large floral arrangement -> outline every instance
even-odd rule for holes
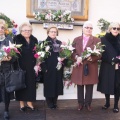
[[[101,31],[99,34],[95,34],[97,35],[95,36],[99,38],[104,36],[105,35],[109,25],[111,25],[109,24],[111,23],[106,20],[102,18],[97,21],[97,25]]]
[[[5,34],[8,35],[12,36],[12,38],[15,34],[16,36],[17,30],[16,32],[17,25],[14,21],[14,20],[11,19],[4,14],[2,13],[0,13],[0,19],[1,19],[5,20],[6,24]]]
[[[52,21],[56,22],[54,21],[59,22],[74,22],[74,20],[71,16],[71,11],[68,10],[64,11],[59,10],[54,12],[50,10],[49,10],[45,12],[35,12],[34,15],[36,20],[43,21]]]

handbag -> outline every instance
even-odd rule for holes
[[[41,70],[40,73],[39,71],[37,76],[36,74],[36,83],[43,83],[44,82],[43,73]]]
[[[11,70],[9,72],[5,73],[5,88],[7,92],[11,92],[26,88],[25,79],[25,74],[26,72],[20,68],[18,61],[17,60],[18,65],[18,69],[16,70],[14,70],[12,64],[11,66]]]

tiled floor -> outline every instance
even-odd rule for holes
[[[111,107],[107,110],[103,110],[102,111],[101,106],[104,105],[104,99],[94,99],[92,103],[92,110],[90,113],[85,107],[82,111],[78,111],[77,108],[77,100],[73,99],[75,100],[58,100],[58,108],[56,110],[52,110],[48,108],[47,108],[46,104],[44,100],[40,100],[35,103],[35,107],[38,108],[34,111],[32,111],[28,110],[24,113],[20,111],[19,110],[19,103],[15,101],[11,101],[10,108],[10,120],[120,120],[120,113],[114,113],[112,112],[113,104],[113,99],[111,99]],[[0,120],[3,120],[4,104],[0,104]]]

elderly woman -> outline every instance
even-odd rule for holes
[[[19,28],[20,34],[19,34],[15,37],[14,38],[14,42],[17,44],[22,44],[22,46],[20,50],[21,52],[21,54],[18,59],[19,63],[19,64],[21,68],[22,69],[26,71],[26,77],[25,75],[26,79],[25,78],[26,82],[26,86],[28,86],[24,89],[17,91],[16,92],[16,100],[20,101],[20,111],[24,111],[23,112],[27,109],[26,108],[33,110],[31,111],[35,110],[34,105],[33,107],[33,103],[36,99],[36,89],[35,74],[34,67],[36,63],[36,61],[34,57],[34,53],[33,49],[35,45],[36,44],[38,43],[37,39],[32,35],[32,26],[28,23],[23,23]],[[27,106],[26,107],[25,102],[27,102]]]
[[[5,105],[4,120],[8,120],[9,118],[9,104],[11,99],[14,99],[14,93],[8,93],[5,88],[5,80],[4,78],[2,82],[2,78],[0,78],[0,103],[2,100],[5,104]],[[6,28],[6,24],[4,20],[0,19],[0,48],[1,50],[2,46],[5,46],[3,45],[7,46],[9,45],[9,41],[13,42],[12,41],[12,38],[10,36],[6,36],[5,33]],[[12,65],[14,61],[15,60],[11,59],[11,57],[4,57],[0,62],[1,66],[0,64],[0,73],[4,73],[3,74],[7,72],[11,69],[11,65]]]
[[[99,75],[99,81],[97,90],[105,94],[106,102],[102,109],[108,109],[110,106],[110,95],[114,95],[114,107],[113,112],[117,113],[118,112],[119,112],[118,104],[120,93],[120,61],[120,37],[119,33],[120,31],[120,27],[119,23],[114,22],[109,25],[108,33],[102,38],[101,37],[102,44],[106,45],[105,46],[104,49],[105,51],[103,52],[101,60],[102,60]]]
[[[62,82],[63,74],[63,67],[59,70],[57,70],[56,65],[57,67],[58,60],[60,49],[61,41],[60,41],[56,38],[58,34],[58,29],[54,26],[50,26],[47,30],[47,34],[48,36],[46,40],[47,41],[49,46],[50,46],[50,54],[41,65],[42,70],[44,73],[44,96],[46,97],[46,101],[49,108],[51,109],[55,109],[57,106],[57,101],[58,95],[63,95],[63,80]]]
[[[81,60],[81,55],[84,50],[86,50],[87,47],[90,47],[92,49],[94,48],[94,44],[95,46],[99,41],[100,43],[100,39],[97,38],[93,36],[92,35],[93,26],[91,22],[90,21],[86,21],[83,26],[83,35],[78,37],[74,39],[73,44],[74,48],[75,46],[75,51],[73,53],[73,60],[78,62],[78,61],[82,63],[80,65],[73,68],[73,70],[72,74],[71,79],[73,83],[77,84],[78,99],[79,107],[78,105],[78,110],[82,110],[84,106],[86,107],[88,111],[89,111],[93,110],[91,108],[92,97],[93,91],[93,85],[97,83],[98,83],[98,64],[97,62],[100,58],[96,56],[91,56],[86,59],[82,61]],[[84,96],[84,85],[86,89],[85,95],[85,99]],[[89,74],[88,72],[89,70]]]

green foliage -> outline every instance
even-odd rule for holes
[[[8,17],[2,13],[0,13],[0,19],[1,19],[5,20],[6,24],[6,27],[11,28],[13,27],[13,24],[9,17]]]
[[[107,30],[109,25],[110,25],[110,22],[106,21],[106,20],[102,18],[100,19],[99,19],[97,23],[99,24],[97,24],[100,30],[102,31],[106,31]]]

